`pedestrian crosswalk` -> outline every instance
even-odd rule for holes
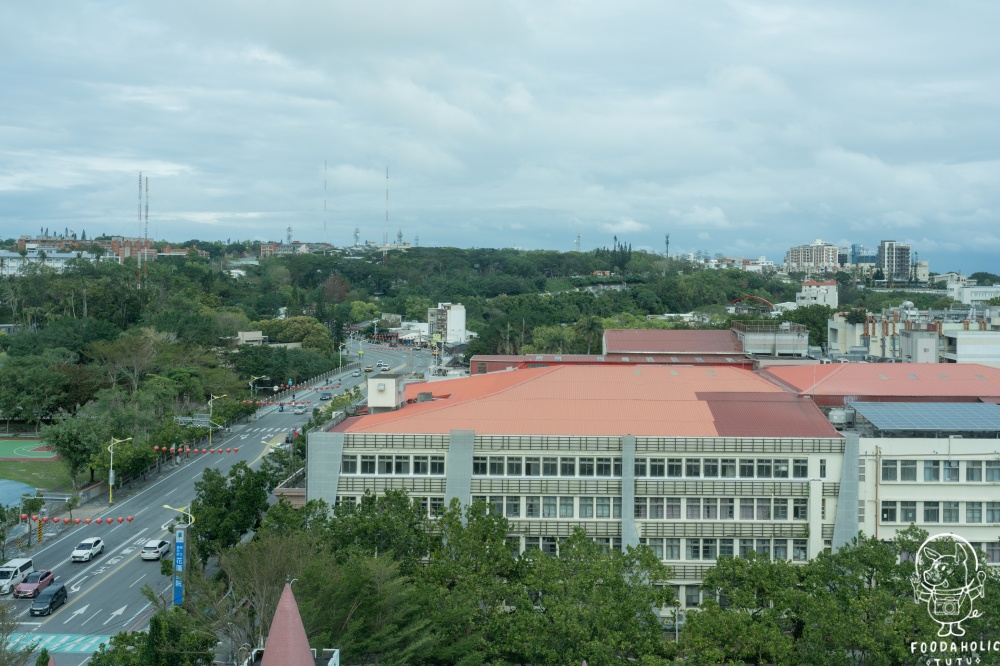
[[[105,635],[75,634],[35,634],[15,633],[11,635],[11,646],[25,646],[37,641],[36,651],[45,648],[52,653],[81,653],[90,654],[98,650],[101,644],[109,642],[111,636]]]
[[[272,433],[285,432],[289,430],[290,426],[285,426],[281,427],[277,427],[265,428],[267,427],[247,428],[241,432],[262,433]]]

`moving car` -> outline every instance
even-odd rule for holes
[[[330,392],[322,392],[319,399],[322,401],[331,400],[332,398],[332,393]]]
[[[294,439],[294,435],[292,434],[286,434],[284,442],[285,444],[289,444],[293,443]]]
[[[83,540],[73,551],[71,557],[71,561],[76,562],[89,562],[95,557],[103,553],[104,548],[104,544],[101,538],[97,537],[92,537]]]
[[[364,372],[366,373],[370,373],[374,372],[374,367],[372,366],[367,366],[364,368]]]
[[[140,553],[141,560],[161,560],[170,550],[170,545],[168,541],[162,540],[150,540],[145,544]]]
[[[54,573],[50,570],[36,570],[29,574],[24,581],[16,586],[13,591],[13,597],[18,598],[31,598],[35,597],[55,580]]]
[[[352,376],[355,377],[360,377],[361,373],[360,370],[355,370],[352,372]]]
[[[305,414],[306,410],[306,406],[299,406],[295,407],[294,414],[298,415]]]
[[[67,602],[68,596],[66,586],[60,582],[49,586],[38,595],[30,606],[30,615],[50,615],[56,609]]]
[[[16,558],[9,561],[0,568],[0,594],[6,594],[11,593],[16,586],[24,581],[29,574],[34,571],[32,559],[26,558]]]

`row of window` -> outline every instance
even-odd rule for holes
[[[633,508],[633,518],[646,520],[737,520],[763,520],[767,521],[808,520],[808,500],[804,498],[747,498],[635,497]],[[499,496],[472,496],[473,501],[480,500],[490,504],[493,511],[510,519],[528,518],[555,519],[622,519],[622,497],[607,496]]]
[[[984,502],[930,501],[919,502],[922,510],[923,523],[960,523],[961,512],[959,504],[965,504],[964,522],[971,524],[983,524],[985,514],[985,522],[991,524],[1000,524],[1000,501]],[[917,523],[918,514],[918,501],[881,501],[881,522]]]
[[[883,459],[881,466],[881,481],[886,482],[915,482],[918,478],[918,462],[922,463],[922,477],[924,482],[959,482],[961,478],[960,460],[907,460]],[[1000,460],[966,460],[965,465],[965,482],[1000,482]]]
[[[411,455],[373,455],[343,455],[342,460],[341,474],[390,475],[424,475],[445,476],[445,456]]]
[[[808,459],[670,458],[643,458],[635,458],[634,475],[638,478],[716,478],[803,479],[808,478]],[[570,457],[474,456],[473,461],[473,474],[481,476],[548,477],[622,477],[622,459],[609,457]],[[820,461],[820,477],[826,477],[826,459]]]
[[[736,520],[736,498],[699,498],[687,497],[683,498],[684,510],[682,514],[682,497],[636,497],[634,501],[634,519],[697,520]],[[773,520],[777,521],[790,520],[808,520],[808,500],[804,498],[775,498],[739,498],[739,520]]]
[[[692,560],[705,560],[714,561],[719,557],[747,557],[750,552],[755,552],[774,560],[806,561],[808,557],[808,539],[726,538],[640,538],[640,544],[648,545],[656,556],[665,561]],[[791,541],[791,551],[788,550]]]
[[[747,557],[751,551],[775,560],[807,561],[808,557],[808,540],[804,539],[702,538],[639,538],[640,544],[649,546],[655,556],[664,561],[714,561],[719,557]],[[507,538],[513,552],[517,553],[523,538],[523,551],[538,550],[553,555],[559,555],[559,545],[567,538],[550,536],[512,536]],[[606,549],[622,550],[621,537],[598,537],[594,539]]]

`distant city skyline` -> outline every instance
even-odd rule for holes
[[[612,245],[614,236],[636,248],[662,253],[669,232],[671,253],[704,252],[781,260],[788,248],[820,238],[844,247],[892,239],[909,244],[935,271],[1000,272],[1000,135],[995,120],[1000,102],[1000,47],[992,36],[1000,5],[971,0],[945,4],[881,3],[692,3],[633,0],[615,4],[507,0],[479,5],[444,0],[350,3],[292,0],[279,6],[230,1],[145,4],[86,1],[71,4],[7,3],[1,7],[4,105],[0,108],[0,236],[9,237],[43,227],[137,236],[137,174],[150,178],[149,235],[167,240],[280,240],[289,224],[297,240],[349,245],[358,226],[362,241],[420,237],[420,245],[572,250],[579,233],[583,251]]]

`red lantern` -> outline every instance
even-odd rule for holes
[[[77,518],[76,518],[73,520],[74,524],[78,525],[81,523],[81,519]]]
[[[41,520],[43,523],[47,523],[48,522],[48,518],[47,516],[43,516],[42,515]]]
[[[21,515],[21,519],[22,521],[27,520],[28,516],[27,514],[22,513]]]
[[[37,521],[38,520],[38,516],[37,514],[33,514],[31,517],[31,518],[33,521]]]
[[[118,516],[117,521],[119,524],[123,523],[125,519],[123,517],[119,517]]]
[[[96,518],[94,522],[99,525],[102,524],[103,520],[103,519],[99,517],[97,518]]]
[[[239,449],[239,448],[234,447],[233,450],[234,453],[238,453]]]
[[[133,516],[130,515],[126,517],[126,519],[130,524],[133,520]]]
[[[214,454],[216,453],[216,449],[212,448],[214,449],[210,449],[209,452],[210,454]]]
[[[306,403],[307,404],[311,404],[311,400],[307,400]]]
[[[66,517],[68,518],[63,518],[63,522],[64,524],[68,524],[71,522],[70,518]]]
[[[201,451],[203,454],[208,453],[208,450],[206,449],[202,449]]]
[[[84,522],[88,525],[89,525],[92,523],[92,519],[90,518],[86,518]]]
[[[226,452],[229,453],[231,453],[232,448],[226,448]]]
[[[109,526],[111,526],[113,521],[112,520],[110,517],[106,519],[106,524]]]
[[[173,454],[175,454],[176,450],[175,446],[170,448],[170,453]]]

